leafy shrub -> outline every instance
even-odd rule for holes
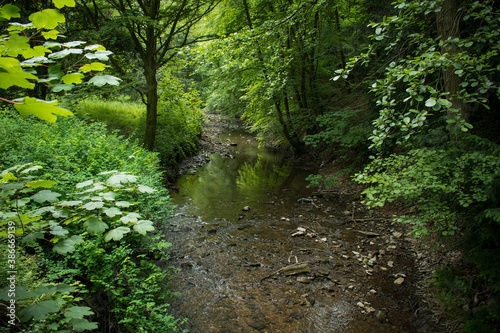
[[[420,210],[416,216],[401,216],[396,219],[401,222],[410,222],[414,224],[414,232],[416,236],[429,234],[436,231],[445,235],[453,233],[464,225],[459,224],[467,217],[472,217],[484,210],[484,205],[488,200],[488,192],[495,183],[495,179],[500,173],[500,161],[498,149],[476,138],[479,143],[475,149],[467,149],[462,141],[462,147],[458,147],[452,142],[447,149],[427,148],[417,149],[410,151],[406,154],[394,155],[384,159],[375,159],[355,178],[357,182],[374,185],[364,191],[365,203],[371,206],[382,206],[385,202],[399,200],[410,206],[415,205]]]
[[[174,166],[178,162],[196,151],[196,146],[202,131],[203,114],[201,110],[201,102],[197,91],[185,87],[181,80],[165,68],[162,72],[162,79],[159,85],[158,118],[158,123],[155,149],[158,153],[163,164],[170,166]]]
[[[157,239],[146,241],[141,235],[154,230],[151,221],[141,220],[141,215],[136,212],[130,212],[131,203],[120,198],[119,193],[135,190],[127,185],[138,178],[127,173],[104,172],[109,177],[106,183],[87,181],[75,185],[81,192],[72,195],[78,197],[62,201],[61,194],[51,190],[57,184],[53,181],[35,179],[31,174],[40,170],[38,166],[13,166],[1,173],[0,192],[0,226],[3,230],[0,236],[7,237],[9,244],[14,244],[15,251],[26,256],[26,246],[39,249],[36,260],[44,263],[47,270],[61,274],[46,274],[41,285],[16,286],[15,291],[9,285],[0,293],[0,297],[8,302],[15,297],[21,321],[43,330],[58,331],[65,328],[80,331],[97,328],[96,322],[90,322],[83,316],[94,316],[95,310],[81,305],[81,294],[91,291],[92,298],[104,291],[113,305],[107,310],[120,314],[114,322],[117,327],[131,327],[129,322],[142,328],[153,327],[150,331],[168,332],[176,329],[174,318],[167,314],[165,301],[168,291],[162,287],[168,272],[154,265],[157,260],[164,259],[164,251],[169,245]],[[6,276],[4,269],[16,270],[15,266],[28,261],[21,258],[18,264],[14,259],[9,267],[4,266],[1,275]],[[147,186],[139,185],[135,188],[141,193],[150,193],[155,190]],[[142,253],[136,255],[129,247],[138,248]],[[109,245],[110,240],[119,241],[118,245]],[[135,257],[138,263],[130,262],[130,257]],[[152,316],[155,320],[151,326],[148,321]],[[90,247],[82,247],[78,245],[86,242]],[[127,234],[133,230],[137,232],[136,236]],[[36,269],[44,277],[44,269]],[[23,276],[23,281],[34,281]],[[121,292],[126,292],[128,297],[121,296]],[[76,261],[85,264],[79,267]],[[120,292],[112,293],[117,287]],[[101,322],[109,324],[109,319]],[[132,310],[130,304],[136,304]],[[119,279],[122,274],[126,279]],[[59,283],[64,276],[64,283]]]
[[[89,124],[75,117],[61,119],[55,124],[51,124],[32,119],[22,120],[19,116],[13,115],[9,117],[0,117],[0,155],[5,166],[20,164],[31,163],[42,166],[45,173],[41,177],[48,180],[53,180],[57,182],[61,192],[69,193],[74,192],[74,185],[90,179],[103,180],[105,176],[98,176],[101,172],[116,170],[138,175],[138,182],[147,186],[162,189],[162,176],[159,170],[159,161],[157,155],[142,148],[115,133],[109,133],[104,124],[100,123]],[[148,215],[157,211],[156,217],[161,218],[169,214],[168,197],[166,190],[159,190],[147,202],[131,193],[130,201],[139,200],[138,208]]]

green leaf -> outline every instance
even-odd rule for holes
[[[36,181],[32,181],[26,184],[26,187],[34,188],[38,188],[42,187],[45,188],[49,188],[56,184],[56,182],[55,181],[43,180],[39,181],[35,180]]]
[[[61,59],[68,56],[68,55],[75,54],[82,54],[83,52],[83,50],[78,48],[68,48],[60,51],[56,52],[55,52],[47,56],[51,59]]]
[[[35,85],[27,80],[35,80],[39,78],[32,74],[26,72],[20,71],[11,71],[9,72],[0,72],[0,89],[7,89],[12,86],[17,86],[23,88],[32,89]]]
[[[92,216],[85,221],[84,226],[89,233],[94,234],[100,234],[104,233],[104,231],[108,229],[108,225],[99,218],[95,216]]]
[[[121,221],[125,224],[132,222],[137,222],[140,217],[141,219],[141,215],[137,213],[133,212],[129,213],[125,216],[121,217],[120,220]]]
[[[31,114],[35,116],[40,119],[48,121],[54,123],[57,119],[56,115],[65,116],[73,115],[71,112],[61,108],[55,106],[57,103],[50,103],[36,100],[35,98],[30,97],[26,97],[23,104],[15,104],[14,106],[18,111],[24,119]]]
[[[48,31],[43,31],[42,34],[45,39],[50,40],[48,39],[56,40],[58,37],[59,31],[55,30],[52,30]],[[44,44],[44,46],[49,47],[51,46],[49,46]]]
[[[93,210],[102,208],[104,205],[104,203],[102,202],[96,201],[98,202],[89,202],[81,207],[85,209],[88,210]]]
[[[73,252],[75,249],[75,245],[79,243],[83,242],[83,237],[74,235],[71,238],[58,241],[58,243],[53,247],[53,251],[63,255],[67,254],[69,252]]]
[[[46,318],[51,313],[59,311],[59,307],[55,301],[51,300],[46,300],[29,306],[25,308],[18,313],[19,317],[22,322],[27,322],[32,318],[36,320],[42,320]]]
[[[31,199],[32,199],[39,203],[43,203],[47,201],[50,202],[56,202],[58,201],[58,197],[62,195],[58,193],[50,191],[51,190],[43,190],[32,196],[31,195]]]
[[[57,292],[64,293],[68,293],[73,292],[77,290],[77,287],[68,285],[68,284],[63,283],[61,284],[56,285]]]
[[[121,79],[114,76],[108,75],[98,75],[89,80],[89,84],[92,84],[100,87],[105,85],[107,84],[112,85],[116,85],[114,86],[121,84],[118,82],[122,80]]]
[[[64,314],[65,317],[68,318],[82,319],[85,315],[86,316],[94,314],[90,307],[82,306],[73,306],[66,310]]]
[[[138,191],[142,193],[152,193],[156,192],[156,190],[150,187],[142,185],[138,185]]]
[[[93,184],[94,182],[94,180],[87,180],[87,181],[76,184],[76,188],[82,188]]]
[[[134,204],[132,204],[127,201],[118,201],[114,204],[116,204],[116,206],[121,207],[129,207],[133,205]]]
[[[22,239],[22,243],[27,244],[32,244],[38,239],[43,239],[44,237],[44,232],[32,232],[30,233]]]
[[[83,72],[98,71],[103,71],[107,66],[104,64],[96,62],[92,62],[94,63],[84,65],[79,69]]]
[[[65,22],[65,18],[63,14],[61,14],[58,10],[54,9],[45,9],[45,10],[31,14],[29,17],[30,20],[36,28],[41,29],[53,29],[60,23]]]
[[[76,5],[74,0],[53,0],[55,7],[59,8],[59,9],[65,6],[70,7],[75,7],[75,5]]]
[[[94,330],[98,328],[98,323],[96,322],[90,322],[86,319],[82,319],[74,318],[70,320],[70,324],[72,324],[74,329],[75,330],[79,332],[86,330]]]
[[[122,215],[122,213],[119,209],[115,207],[113,207],[109,208],[103,209],[103,211],[107,216],[111,218],[117,215]]]
[[[155,229],[153,225],[153,222],[148,220],[141,220],[136,223],[133,228],[135,231],[142,235],[146,235],[145,234],[150,231],[154,231]]]
[[[134,182],[137,180],[137,176],[132,175],[124,173],[118,173],[113,175],[107,180],[107,184],[110,185],[114,186],[121,185],[121,183]]]
[[[109,55],[113,54],[113,52],[104,50],[98,50],[97,52],[91,53],[86,54],[85,57],[89,59],[97,59],[101,61],[105,61],[109,60]]]
[[[107,242],[111,240],[112,239],[116,241],[118,241],[122,239],[126,233],[130,232],[130,229],[126,227],[119,227],[109,231],[105,236],[105,241]]]
[[[1,9],[1,16],[6,19],[9,20],[14,17],[17,18],[21,17],[20,16],[20,10],[18,7],[11,4],[5,4]]]
[[[78,206],[82,204],[82,202],[81,200],[78,200],[74,201],[63,201],[57,204],[60,206]]]
[[[51,231],[49,232],[53,235],[58,236],[62,236],[62,237],[66,236],[69,232],[69,231],[63,228],[59,225],[56,224],[51,226]]]
[[[68,74],[64,75],[61,79],[64,84],[77,84],[81,83],[83,78],[84,78],[84,74],[80,73],[71,73],[73,74]]]
[[[436,99],[431,97],[432,98],[430,98],[425,102],[425,106],[428,107],[433,107],[437,103]]]

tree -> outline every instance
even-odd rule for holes
[[[138,0],[134,1],[114,0],[103,2],[92,0],[78,0],[78,6],[92,17],[93,29],[102,29],[108,26],[118,27],[127,33],[130,38],[134,52],[138,52],[145,81],[145,87],[141,91],[143,95],[143,100],[147,106],[146,128],[144,140],[144,145],[150,150],[154,149],[157,124],[158,106],[158,87],[157,78],[158,70],[176,56],[180,48],[207,39],[206,36],[192,36],[193,27],[215,8],[219,0],[199,0],[195,1],[181,0],[166,1],[162,0]]]
[[[353,4],[349,1],[269,1],[225,0],[213,14],[207,26],[217,26],[214,31],[222,35],[220,39],[203,45],[194,50],[196,63],[209,86],[208,107],[231,111],[242,116],[257,134],[261,141],[271,141],[276,144],[284,143],[294,148],[296,154],[304,152],[304,136],[320,131],[315,119],[319,116],[333,110],[334,101],[331,82],[331,68],[343,64],[348,50],[356,49],[361,43],[348,44],[345,35],[351,34],[357,37],[368,20],[368,15],[362,4]]]

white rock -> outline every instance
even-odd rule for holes
[[[395,284],[400,285],[404,282],[405,279],[402,277],[399,278],[394,281]]]

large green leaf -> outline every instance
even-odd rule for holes
[[[107,208],[103,209],[103,211],[107,216],[111,218],[117,215],[122,215],[122,213],[118,208],[114,207],[109,207],[111,208]]]
[[[48,103],[43,101],[39,101],[34,98],[30,97],[26,97],[23,104],[15,104],[14,107],[16,108],[23,118],[25,118],[29,115],[33,115],[40,119],[48,121],[54,123],[57,119],[56,115],[64,116],[68,116],[73,115],[70,111],[57,107],[55,102],[53,103]]]
[[[70,324],[72,324],[74,329],[75,330],[79,332],[86,330],[94,330],[98,328],[98,323],[96,322],[90,322],[86,319],[82,319],[74,318],[70,320]]]
[[[74,235],[71,238],[58,241],[58,243],[53,247],[53,251],[57,252],[57,253],[65,255],[69,252],[73,252],[75,249],[75,245],[79,243],[83,242],[83,237]]]
[[[33,318],[33,319],[38,320],[42,320],[46,318],[51,313],[59,311],[59,306],[55,301],[51,300],[46,300],[29,306],[21,310],[18,314],[19,317],[22,322],[26,322]]]
[[[61,79],[64,84],[77,84],[81,83],[83,78],[84,78],[84,74],[80,73],[71,73],[73,74],[68,74],[64,75]]]
[[[45,10],[31,14],[29,17],[30,20],[36,28],[41,29],[53,29],[60,23],[66,22],[64,15],[55,9],[45,9]]]
[[[150,231],[154,231],[155,229],[153,226],[153,222],[148,220],[141,220],[136,223],[133,228],[135,231],[143,235]]]
[[[26,72],[20,71],[13,71],[9,72],[0,72],[0,89],[7,89],[12,86],[17,86],[23,88],[32,89],[34,86],[34,84],[27,80],[36,80],[38,77],[32,74]]]
[[[88,202],[88,203],[82,206],[82,208],[87,209],[85,210],[90,210],[99,209],[103,207],[104,205],[104,203],[99,201],[95,202],[91,201],[93,202]]]
[[[97,59],[103,61],[109,60],[109,55],[114,54],[110,51],[103,50],[99,50],[94,53],[89,53],[85,55],[86,58],[91,59]]]
[[[58,8],[61,8],[65,6],[70,7],[75,7],[76,4],[74,0],[53,0],[54,5]]]
[[[80,306],[75,306],[71,307],[65,311],[64,316],[67,318],[74,318],[81,319],[85,316],[94,314],[94,312],[90,311],[91,309],[90,307]]]
[[[105,230],[108,229],[108,225],[99,218],[95,216],[92,216],[85,221],[84,226],[89,233],[94,234],[100,234],[104,233]]]
[[[84,65],[79,69],[83,72],[98,71],[102,71],[108,66],[104,64],[96,62],[92,62],[94,63]]]
[[[36,194],[30,197],[34,200],[39,203],[43,203],[47,201],[50,202],[54,202],[58,201],[58,197],[62,195],[58,193],[48,190],[44,190],[40,191]]]
[[[108,75],[98,75],[89,80],[89,84],[92,84],[100,87],[106,85],[106,84],[113,85],[120,85],[119,81],[121,81],[121,79],[114,76]]]
[[[141,215],[137,213],[133,212],[129,213],[125,216],[121,217],[120,220],[121,221],[125,224],[132,222],[137,222],[140,217],[141,219]]]
[[[26,184],[26,187],[34,188],[38,188],[42,187],[45,188],[49,188],[56,184],[56,182],[55,181],[45,180],[34,180],[36,181],[32,181]]]
[[[20,16],[20,9],[16,6],[9,4],[5,4],[7,5],[2,6],[0,14],[2,17],[8,20],[9,20],[13,17],[19,18]]]
[[[130,229],[126,227],[120,227],[113,229],[106,233],[105,238],[106,243],[112,239],[116,241],[118,241],[122,239],[126,233],[130,232]]]

